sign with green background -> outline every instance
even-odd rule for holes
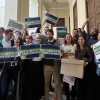
[[[57,28],[57,37],[60,38],[64,38],[67,33],[67,28],[62,28],[64,27],[60,28]]]
[[[18,52],[17,53],[17,48],[13,47],[9,48],[0,48],[0,62],[5,62],[16,61],[15,58],[17,56]]]

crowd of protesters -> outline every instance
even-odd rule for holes
[[[92,28],[90,33],[88,35],[84,29],[85,26],[89,20],[90,19],[86,19],[86,20],[82,26],[83,27],[74,29],[73,30],[72,34],[68,33],[66,35],[64,38],[64,43],[60,44],[58,39],[54,39],[54,33],[52,29],[50,29],[46,26],[44,29],[44,34],[40,33],[40,28],[37,29],[35,33],[28,34],[27,29],[25,27],[22,33],[18,31],[10,29],[5,29],[2,27],[0,27],[0,47],[8,48],[11,47],[16,47],[18,52],[18,56],[20,60],[20,64],[19,62],[10,62],[0,63],[0,100],[40,100],[43,96],[45,100],[49,100],[49,92],[51,87],[53,87],[54,91],[57,96],[57,100],[62,100],[62,96],[63,94],[67,96],[67,100],[100,100],[100,94],[99,96],[100,88],[100,69],[99,65],[100,61],[96,59],[96,57],[93,51],[93,45],[99,41],[100,39],[100,34],[96,28]],[[21,49],[21,45],[38,45],[40,44],[41,44],[61,45],[61,55],[60,53],[61,58],[68,59],[73,59],[84,60],[85,62],[83,68],[84,66],[84,72],[83,79],[77,78],[75,78],[75,82],[74,86],[71,85],[65,82],[63,82],[63,75],[60,74],[61,61],[60,60],[48,59],[37,57],[30,59],[21,60],[20,56],[22,55]],[[51,82],[53,79],[54,85],[55,86],[51,86]]]

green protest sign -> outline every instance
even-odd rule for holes
[[[52,59],[60,59],[60,55],[61,47],[60,46],[50,45],[41,45],[40,52],[41,52],[40,55],[41,58]]]
[[[11,61],[15,61],[15,59],[14,59],[17,55],[18,54],[17,49],[18,48],[12,47],[10,48],[0,48],[0,62],[4,62],[8,61],[6,62]]]
[[[55,26],[58,20],[58,17],[55,16],[48,13],[47,12],[44,18],[45,21],[46,19],[46,22],[54,26]]]
[[[21,46],[22,55],[21,57],[22,59],[26,59],[29,58],[27,59],[34,57],[39,57],[40,49],[40,45],[31,45],[27,46]]]
[[[57,28],[57,37],[60,38],[64,38],[64,37],[67,33],[67,28],[62,28],[64,27],[60,28]]]
[[[25,23],[20,22],[15,20],[9,19],[9,22],[7,28],[13,29],[17,31],[20,31],[21,32],[23,28],[24,24]]]
[[[93,45],[93,50],[96,57],[96,59],[100,59],[100,41],[96,43]]]
[[[25,23],[27,28],[30,28],[41,27],[41,21],[40,17],[33,17],[35,18],[27,17],[29,18],[25,18]]]

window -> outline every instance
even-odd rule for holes
[[[4,18],[5,6],[5,0],[0,0],[0,26],[4,27]]]
[[[29,17],[38,17],[38,1],[36,2],[32,2],[36,0],[29,0]]]
[[[29,0],[29,17],[38,17],[38,0],[37,1],[37,2],[34,0]],[[37,28],[35,28],[31,30],[30,29],[29,34],[32,32],[35,32]]]

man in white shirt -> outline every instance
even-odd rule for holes
[[[2,41],[2,43],[3,47],[7,47],[6,48],[10,47],[14,45],[14,40],[10,38],[12,38],[13,31],[10,29],[6,29],[5,32],[5,36]]]
[[[3,70],[0,81],[0,100],[7,100],[8,90],[8,84],[9,86],[8,81],[8,76],[9,78],[8,71],[9,67],[10,69],[11,63],[9,62],[5,63],[2,65],[4,66]],[[5,32],[5,36],[4,36],[2,41],[0,42],[0,46],[3,47],[8,48],[14,45],[14,39],[10,39],[12,38],[13,31],[10,29],[6,29]]]

